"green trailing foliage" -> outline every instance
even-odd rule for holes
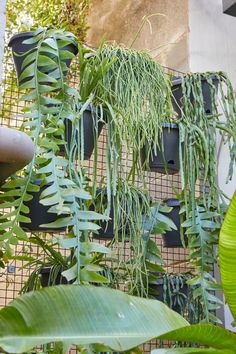
[[[132,150],[136,164],[139,160],[140,149],[147,143],[151,146],[152,141],[156,142],[161,134],[162,128],[162,123],[170,121],[173,114],[171,103],[171,85],[162,68],[157,62],[153,61],[147,53],[121,47],[115,44],[111,44],[103,47],[100,56],[101,61],[107,58],[111,60],[115,57],[118,58],[114,64],[103,77],[101,88],[98,88],[98,95],[103,100],[111,105],[116,114],[113,118],[113,126],[116,131],[112,134],[117,134],[120,138],[121,142],[125,143],[128,152]],[[147,160],[150,152],[149,150]]]
[[[25,261],[24,268],[28,269],[30,266],[33,270],[20,292],[23,293],[35,290],[38,290],[43,286],[42,281],[42,275],[46,268],[48,276],[48,286],[58,285],[62,280],[62,276],[66,277],[75,263],[75,257],[74,259],[73,248],[65,257],[57,248],[59,243],[62,248],[66,242],[66,247],[68,247],[67,241],[62,238],[60,238],[55,242],[43,239],[36,235],[32,235],[29,240],[31,245],[39,246],[43,252],[43,256],[32,257],[30,253],[27,256],[27,251],[25,251],[23,256],[17,256],[13,259]],[[100,284],[109,282],[109,286],[111,286],[110,282],[106,276],[112,273],[109,266],[104,263],[103,255],[107,255],[112,256],[112,253],[110,249],[104,245],[93,242],[81,242],[81,253],[80,257],[81,261],[81,279],[85,282],[99,283]],[[66,278],[68,282],[72,282]]]
[[[197,270],[197,277],[190,282],[195,286],[194,294],[201,302],[204,314],[203,321],[210,322],[218,322],[217,318],[212,314],[212,310],[220,306],[220,301],[211,292],[218,287],[211,273],[216,259],[213,245],[218,245],[219,229],[224,213],[224,195],[220,190],[218,184],[218,152],[217,137],[221,137],[220,150],[222,144],[227,144],[230,152],[230,160],[227,180],[232,179],[233,170],[236,163],[236,125],[235,120],[236,104],[232,85],[226,75],[221,72],[209,72],[205,73],[190,73],[183,77],[181,87],[183,95],[181,101],[182,105],[181,110],[182,114],[179,118],[180,140],[179,144],[180,168],[182,191],[180,198],[182,206],[182,221],[186,220],[182,224],[188,236],[188,247],[190,251],[190,260]],[[205,110],[204,94],[203,90],[208,87],[211,106],[211,114]],[[197,194],[201,197],[196,198]]]
[[[212,292],[220,288],[212,274],[214,263],[217,262],[216,255],[214,257],[214,246],[218,243],[220,224],[220,215],[216,212],[207,210],[198,198],[196,201],[196,208],[194,213],[191,211],[188,218],[181,224],[185,228],[188,241],[188,247],[190,250],[190,261],[193,266],[196,276],[187,282],[193,286],[193,295],[195,299],[198,299],[202,307],[202,318],[200,318],[201,322],[220,322],[212,312],[219,308],[222,303]],[[183,213],[184,208],[182,210]]]
[[[57,342],[59,337],[64,344],[61,348],[69,347],[72,343],[77,344],[87,352],[92,351],[119,351],[130,350],[134,347],[146,341],[157,337],[162,340],[167,340],[197,343],[205,348],[178,348],[153,350],[152,354],[165,353],[197,353],[236,354],[236,339],[235,334],[223,328],[207,324],[189,325],[182,317],[169,309],[162,302],[133,297],[118,291],[104,288],[85,286],[59,286],[25,295],[15,300],[9,305],[0,311],[0,347],[7,352],[22,353],[39,344],[44,344],[53,341]],[[220,242],[220,258],[222,270],[222,284],[234,316],[234,307],[235,299],[232,264],[235,258],[229,245],[233,245],[235,237],[234,228],[236,213],[236,193],[226,215],[221,231]],[[230,282],[233,291],[229,288]]]
[[[217,133],[221,134],[223,143],[229,145],[230,155],[230,162],[228,175],[228,179],[232,178],[233,171],[236,161],[236,125],[235,121],[236,105],[232,85],[225,73],[219,72],[209,72],[205,73],[187,74],[182,81],[183,102],[182,113],[179,124],[180,130],[180,139],[181,175],[182,187],[187,211],[194,210],[196,189],[198,181],[200,181],[200,190],[202,194],[205,206],[209,208],[213,207],[219,210],[219,197],[223,198],[218,186],[217,173]],[[209,85],[212,110],[212,114],[207,116],[204,106],[203,85],[204,82]],[[192,203],[186,203],[189,198]]]
[[[147,279],[143,281],[143,275],[148,273],[149,264],[145,259],[146,249],[151,245],[150,237],[144,232],[142,222],[143,215],[150,215],[150,200],[145,183],[144,173],[141,167],[140,152],[143,146],[147,143],[149,147],[146,160],[149,159],[153,139],[157,140],[161,134],[163,122],[170,121],[173,113],[171,103],[171,92],[170,83],[162,68],[145,53],[132,50],[112,44],[103,46],[87,60],[80,52],[80,75],[81,79],[80,90],[82,96],[87,97],[92,87],[94,94],[93,102],[99,106],[101,119],[105,122],[107,132],[106,153],[105,206],[99,204],[102,211],[109,215],[113,202],[115,239],[116,246],[121,239],[123,244],[129,238],[130,249],[127,261],[117,266],[126,269],[130,291],[144,295],[147,291]],[[95,80],[96,87],[93,83],[94,72],[99,76],[99,69],[105,63],[111,63],[106,66],[107,70],[100,76],[101,80]],[[131,166],[121,161],[124,153],[127,157],[130,153],[132,157]],[[138,175],[140,180],[139,188],[135,187],[135,179]],[[96,171],[96,147],[95,149],[94,171]],[[96,185],[96,172],[94,172],[93,185]],[[121,244],[118,249],[122,249]]]
[[[77,90],[70,88],[66,83],[66,74],[68,70],[65,60],[72,59],[74,55],[64,46],[71,45],[76,45],[75,37],[70,33],[62,31],[38,29],[31,39],[27,39],[25,43],[35,43],[34,47],[30,49],[22,65],[24,69],[20,77],[21,82],[20,89],[26,91],[21,100],[30,102],[24,109],[24,124],[36,146],[36,152],[32,161],[26,168],[23,173],[13,177],[3,185],[0,197],[2,209],[11,208],[4,216],[4,222],[0,224],[1,236],[1,246],[4,251],[3,260],[7,261],[12,255],[11,246],[17,244],[19,240],[27,240],[27,235],[18,222],[29,223],[27,201],[32,199],[32,192],[39,191],[40,187],[45,186],[41,195],[41,204],[50,207],[49,212],[59,216],[54,222],[44,226],[52,229],[65,227],[67,231],[63,244],[64,247],[73,250],[73,258],[70,268],[66,270],[65,275],[68,280],[87,282],[94,278],[94,282],[98,277],[96,267],[89,267],[89,260],[91,260],[89,249],[84,257],[82,243],[87,242],[89,232],[99,228],[94,221],[108,218],[106,216],[87,210],[86,203],[92,198],[87,189],[87,183],[82,169],[77,169],[75,157],[78,153],[72,154],[67,146],[65,157],[60,156],[60,145],[66,144],[64,137],[64,118],[77,122],[81,118],[83,111],[83,104],[80,104],[80,110],[74,109],[73,102],[79,102]],[[71,149],[78,149],[75,134],[72,126],[72,134]],[[36,180],[41,181],[40,186],[34,184]]]
[[[171,208],[164,206],[159,202],[151,203],[148,192],[129,183],[124,180],[118,180],[117,191],[116,195],[112,199],[112,209],[113,228],[114,237],[111,241],[111,246],[116,250],[118,262],[113,260],[114,276],[118,279],[123,279],[126,285],[127,292],[141,296],[148,296],[149,288],[149,279],[153,272],[163,272],[163,263],[160,250],[157,244],[151,238],[152,235],[176,228],[175,224],[164,214],[170,212]],[[95,209],[104,214],[108,205],[106,189],[101,189],[98,193],[95,199]],[[124,258],[124,249],[126,249],[126,254]],[[128,241],[128,247],[125,245]]]

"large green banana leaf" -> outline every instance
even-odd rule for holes
[[[224,220],[220,233],[219,247],[220,269],[222,286],[226,300],[228,304],[235,321],[236,319],[236,191],[235,193],[229,207]]]
[[[101,343],[117,351],[124,351],[179,327],[187,326],[188,322],[161,302],[130,296],[120,291],[102,287],[66,285],[68,286],[57,286],[26,294],[18,298],[0,311],[0,347],[10,353],[22,353],[37,345],[55,341],[62,341],[67,344],[88,344]]]
[[[232,332],[220,327],[208,324],[196,324],[198,325],[193,325],[182,328],[180,328],[160,336],[160,339],[173,340],[183,342],[198,343],[198,344],[214,348],[226,353],[227,353],[230,349],[231,353],[236,353],[236,335]],[[178,348],[181,350],[184,348]],[[184,350],[183,353],[187,353]]]

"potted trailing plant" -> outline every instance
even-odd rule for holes
[[[36,235],[32,235],[29,240],[30,246],[40,247],[38,248],[43,251],[42,256],[39,256],[32,259],[24,264],[24,268],[33,270],[21,290],[21,293],[37,290],[43,287],[56,285],[73,283],[72,279],[69,282],[65,275],[74,264],[76,259],[73,250],[66,253],[58,249],[58,242],[50,240],[43,239]],[[81,252],[84,262],[81,266],[81,278],[85,283],[90,281],[94,284],[108,284],[111,286],[112,272],[105,262],[104,256],[111,256],[112,252],[111,250],[103,245],[100,245],[93,242],[81,242]],[[27,260],[29,255],[25,251],[22,258]]]
[[[10,40],[8,45],[12,50],[13,58],[17,74],[17,77],[20,85],[32,79],[32,76],[24,77],[21,76],[24,70],[28,67],[28,70],[30,70],[30,66],[37,55],[38,45],[42,40],[41,53],[38,57],[38,67],[41,63],[43,67],[45,65],[45,61],[50,62],[50,60],[54,61],[56,55],[55,51],[59,48],[66,51],[60,53],[63,73],[65,74],[68,72],[71,61],[78,52],[77,43],[75,36],[68,32],[64,32],[64,37],[63,41],[59,38],[57,38],[57,45],[54,44],[50,37],[50,29],[47,33],[47,38],[44,38],[45,34],[45,30],[41,28],[33,32],[24,32],[13,35]],[[51,62],[50,68],[45,71],[41,71],[41,82],[43,82],[43,73],[47,74],[47,70],[52,70],[56,69],[55,63]],[[57,30],[52,30],[51,35],[56,38],[57,34]],[[50,54],[47,45],[52,49]],[[46,58],[44,55],[44,45],[45,46]],[[47,84],[47,81],[44,82]],[[58,33],[60,33],[59,29]]]
[[[164,302],[168,307],[179,313],[183,316],[186,311],[187,307],[190,296],[190,290],[187,284],[187,280],[193,276],[188,273],[181,273],[171,274],[165,273],[163,274],[153,275],[153,277],[149,279],[149,293],[150,297],[153,297],[160,301]]]
[[[202,94],[203,106],[206,115],[211,115],[212,113],[213,106],[215,99],[215,95],[218,91],[219,77],[213,73],[198,73],[194,76],[199,76],[198,87],[198,93]],[[172,89],[173,95],[172,99],[173,107],[180,118],[184,109],[184,96],[187,92],[188,97],[193,105],[196,104],[197,97],[195,94],[194,90],[188,91],[187,86],[185,89],[185,93],[184,94],[182,83],[184,83],[187,76],[181,78],[174,78],[172,81]],[[197,84],[196,83],[193,75],[189,75],[193,80],[193,85]],[[196,87],[195,85],[195,91]]]
[[[155,154],[158,147],[163,153],[162,134],[165,129],[164,123],[170,123],[173,117],[173,113],[171,103],[171,88],[170,83],[163,71],[162,67],[156,62],[146,53],[137,51],[119,46],[114,44],[104,46],[100,54],[100,60],[117,58],[114,63],[102,78],[102,83],[97,87],[96,94],[106,106],[108,111],[107,123],[111,156],[108,160],[112,161],[114,167],[111,171],[111,179],[115,180],[112,173],[116,174],[120,162],[116,155],[121,156],[125,144],[127,155],[132,153],[132,169],[133,175],[138,174],[142,174],[140,166],[146,164],[153,153],[153,144]],[[145,150],[145,157],[142,153],[142,162],[140,153]]]
[[[171,352],[181,353],[192,352],[213,352],[221,354],[234,353],[236,344],[235,334],[227,329],[203,323],[190,326],[187,321],[160,302],[133,297],[115,290],[89,287],[83,286],[73,287],[59,287],[41,292],[32,293],[15,300],[5,308],[1,310],[0,333],[0,344],[3,350],[11,352],[25,352],[38,345],[58,340],[58,336],[66,345],[77,344],[83,346],[84,342],[88,343],[88,337],[92,338],[89,343],[94,345],[93,350],[101,350],[101,342],[104,350],[130,350],[144,342],[154,338],[184,342],[197,343],[205,348],[172,348]],[[236,289],[233,270],[236,263],[236,227],[236,193],[228,210],[220,235],[220,259],[223,289],[232,314],[235,320]],[[152,354],[169,353],[169,348],[152,350]],[[116,323],[118,330],[114,334],[114,325],[111,329],[110,323]],[[51,320],[47,328],[45,328],[50,310]],[[57,311],[59,303],[64,310],[63,314]],[[26,323],[23,319],[26,311],[28,315]],[[106,319],[107,326],[104,334],[104,319]],[[148,318],[144,328],[143,318]],[[127,317],[124,329],[124,313]],[[39,326],[39,315],[43,326]],[[85,301],[92,306],[85,307]],[[70,305],[76,301],[77,306]],[[88,329],[84,335],[84,327]],[[97,318],[94,323],[91,318]],[[116,344],[119,337],[119,345]],[[106,310],[101,311],[101,303],[102,308]],[[81,325],[81,315],[83,320]],[[93,344],[98,342],[98,346]]]
[[[34,40],[37,45],[29,57],[30,65],[24,68],[20,79],[28,79],[20,84],[20,90],[27,90],[20,100],[30,102],[23,110],[25,120],[24,125],[30,132],[31,138],[36,146],[36,152],[31,162],[22,174],[10,180],[2,186],[1,202],[1,209],[7,206],[14,206],[14,210],[11,210],[5,214],[5,220],[0,227],[5,260],[11,256],[11,244],[16,244],[19,239],[27,241],[28,236],[19,223],[29,223],[30,219],[27,215],[30,211],[27,202],[33,198],[32,193],[37,192],[41,189],[35,183],[39,178],[46,187],[41,194],[40,203],[56,216],[55,220],[40,226],[53,229],[67,228],[67,233],[61,243],[64,247],[72,250],[73,256],[73,262],[70,269],[65,270],[65,276],[67,280],[79,283],[83,281],[91,281],[97,277],[96,266],[91,270],[81,266],[82,250],[82,243],[87,244],[89,232],[100,228],[92,221],[96,220],[107,219],[107,217],[87,209],[87,203],[91,199],[83,168],[77,169],[77,160],[79,153],[79,145],[76,139],[76,135],[78,123],[89,102],[81,102],[77,90],[71,88],[66,84],[65,73],[66,73],[64,60],[67,56],[67,51],[64,47],[70,40],[75,41],[73,35],[57,30],[45,30],[34,32]],[[66,154],[62,158],[59,154],[61,141],[58,141],[58,135],[63,135],[64,125],[64,119],[69,117],[74,123],[72,127],[72,138],[70,146],[66,148]],[[9,196],[15,199],[9,203]]]
[[[218,200],[224,201],[224,195],[219,189],[217,177],[217,159],[218,149],[215,137],[220,134],[223,143],[228,144],[230,155],[230,160],[228,176],[228,180],[231,179],[236,160],[235,150],[236,142],[236,127],[235,120],[236,104],[231,83],[224,73],[209,72],[205,73],[188,74],[181,79],[181,113],[178,119],[180,141],[179,145],[180,173],[182,194],[178,196],[181,206],[181,213],[185,214],[186,220],[181,226],[185,228],[190,254],[190,260],[194,266],[197,266],[198,273],[192,283],[195,287],[193,293],[203,306],[203,320],[209,322],[219,321],[210,310],[220,307],[220,301],[215,296],[214,301],[207,300],[212,289],[217,287],[215,280],[209,274],[215,259],[215,254],[212,247],[218,243],[219,228],[224,214]],[[224,120],[218,108],[221,104]]]
[[[141,152],[141,160],[143,168],[150,171],[154,172],[163,173],[174,174],[179,172],[179,131],[178,124],[174,123],[162,123],[162,129],[157,145],[154,141],[150,154],[149,160],[146,161],[147,152],[146,154],[147,145],[146,143]]]

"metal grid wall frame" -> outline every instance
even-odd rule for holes
[[[21,112],[22,104],[18,102],[20,95],[18,90],[15,71],[11,51],[6,45],[3,70],[2,93],[2,97],[0,119],[0,126],[6,126],[14,128],[19,128],[23,121]],[[32,269],[24,268],[24,261],[11,261],[8,265],[0,274],[0,307],[4,306],[19,295],[19,292],[27,279]],[[173,190],[173,185],[179,192],[180,188],[180,178],[179,174],[171,175],[166,175],[153,172],[146,172],[145,177],[153,201],[158,200],[162,200],[175,197]],[[163,258],[166,262],[167,268],[170,272],[181,272],[187,270],[187,250],[183,248],[167,248],[163,247],[161,235],[155,235],[154,239],[160,247]],[[103,129],[99,139],[98,158],[97,174],[98,182],[103,178],[106,172],[105,165],[105,149],[106,133]],[[41,252],[37,247],[33,247],[25,243],[19,243],[15,248],[15,255],[26,254],[39,257],[44,257]],[[150,342],[143,346],[143,353],[149,353],[151,349],[157,347],[157,342]],[[77,84],[79,79],[78,71],[74,70],[71,79],[71,85]],[[168,68],[164,68],[166,75],[171,74],[175,76],[180,76],[183,74]],[[89,173],[92,173],[93,165],[93,155],[90,160],[86,162]],[[127,156],[123,156],[124,164],[127,165],[127,158],[131,161],[131,157]],[[124,248],[124,258],[129,246],[128,241]],[[7,32],[6,39],[6,44],[9,40]],[[42,237],[47,237],[42,232]]]

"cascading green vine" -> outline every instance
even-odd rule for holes
[[[124,48],[114,44],[105,46],[100,54],[100,60],[107,59],[118,58],[115,62],[103,77],[103,79],[97,94],[103,100],[111,105],[116,114],[112,117],[115,131],[119,136],[121,141],[126,144],[127,152],[132,151],[134,158],[134,162],[138,161],[140,150],[146,143],[150,145],[147,158],[148,161],[152,141],[159,142],[158,138],[162,129],[162,123],[170,121],[173,114],[171,103],[171,88],[170,83],[163,71],[162,67],[156,62],[146,53]]]
[[[215,211],[211,211],[204,206],[199,199],[196,199],[196,208],[194,212],[190,212],[188,217],[182,225],[186,230],[186,234],[188,237],[188,247],[190,250],[190,256],[191,264],[194,266],[195,276],[187,283],[193,287],[193,297],[199,300],[202,308],[202,315],[199,321],[208,323],[209,322],[216,322],[220,323],[220,320],[215,316],[214,311],[218,309],[222,304],[221,300],[216,297],[212,292],[220,288],[213,276],[212,272],[214,263],[218,262],[215,254],[214,247],[218,242],[220,225],[220,215]]]
[[[180,146],[182,189],[184,194],[185,202],[189,197],[191,201],[191,210],[194,210],[197,181],[200,185],[200,190],[205,202],[205,205],[218,207],[221,194],[218,184],[217,157],[217,133],[221,134],[224,143],[228,144],[230,152],[230,162],[228,174],[228,180],[232,179],[233,169],[236,163],[236,125],[235,121],[236,105],[232,85],[226,75],[222,73],[209,72],[204,74],[200,73],[186,75],[182,81],[183,102],[182,113],[179,124],[180,128]],[[212,110],[211,114],[206,114],[204,106],[204,97],[202,89],[202,85],[204,81],[209,85]]]
[[[186,75],[182,81],[181,117],[179,117],[180,139],[180,171],[182,187],[182,194],[180,198],[182,202],[182,211],[185,216],[185,221],[182,225],[186,230],[188,237],[188,247],[190,251],[190,259],[197,271],[197,275],[190,283],[195,286],[193,294],[200,301],[203,311],[202,320],[206,322],[219,322],[212,312],[220,306],[220,301],[211,292],[218,288],[216,282],[212,276],[213,265],[216,260],[213,246],[218,244],[219,228],[224,214],[220,204],[224,199],[224,195],[221,191],[218,184],[218,156],[217,135],[221,136],[222,142],[228,145],[230,154],[230,161],[227,180],[232,179],[233,171],[236,161],[236,104],[231,83],[225,73],[207,72]],[[207,88],[211,106],[210,112],[206,112],[204,100]]]
[[[68,49],[68,45],[76,45],[75,37],[70,33],[64,31],[39,29],[24,43],[33,44],[22,64],[23,71],[19,79],[21,90],[27,90],[26,94],[21,97],[21,101],[31,101],[24,109],[24,124],[36,146],[36,152],[34,158],[21,175],[19,174],[12,178],[2,186],[1,201],[1,208],[15,207],[8,212],[4,214],[4,222],[0,224],[1,236],[1,245],[5,251],[4,261],[11,257],[11,244],[17,244],[19,240],[28,240],[27,235],[18,222],[27,223],[31,221],[27,216],[29,209],[25,203],[32,198],[32,192],[39,191],[39,186],[35,185],[35,180],[40,180],[40,185],[45,187],[41,194],[41,204],[50,207],[49,212],[59,216],[56,221],[45,226],[49,228],[57,228],[64,227],[68,230],[66,236],[58,241],[65,247],[72,250],[72,259],[69,269],[65,270],[65,276],[76,283],[92,281],[107,281],[96,273],[100,267],[90,266],[89,263],[92,259],[90,254],[92,250],[106,254],[107,250],[99,248],[95,244],[86,242],[86,233],[99,227],[93,221],[107,218],[103,215],[87,210],[86,201],[92,198],[86,189],[87,187],[83,171],[76,168],[76,161],[71,161],[70,154],[60,155],[60,146],[66,143],[64,135],[64,119],[70,117],[71,120],[81,118],[81,112],[76,111],[72,103],[77,95],[77,91],[67,86],[65,76],[68,70],[65,60],[71,59],[75,56]],[[71,146],[75,145],[72,139]]]
[[[146,296],[148,292],[147,280],[149,271],[145,257],[148,240],[143,237],[144,232],[142,222],[143,215],[149,216],[150,210],[150,200],[145,183],[144,173],[141,166],[141,150],[147,144],[146,162],[149,158],[153,147],[152,141],[159,142],[162,130],[162,123],[170,121],[173,114],[171,103],[171,89],[169,81],[160,65],[152,60],[148,54],[113,45],[104,45],[90,58],[91,66],[95,62],[99,68],[105,62],[112,63],[103,74],[99,83],[95,88],[93,102],[100,107],[100,114],[103,118],[107,130],[106,153],[106,178],[103,186],[106,196],[105,206],[101,209],[109,215],[112,206],[114,210],[114,229],[115,235],[113,243],[117,250],[123,249],[128,239],[130,249],[127,261],[118,264],[118,274],[120,269],[126,269],[127,281],[131,292]],[[140,180],[139,187],[134,186],[137,175]],[[128,154],[132,154],[132,160],[129,164]],[[121,158],[127,156],[125,165]],[[80,88],[84,88],[82,80]],[[82,75],[82,77],[88,78],[89,76]],[[159,148],[155,144],[155,149]]]

